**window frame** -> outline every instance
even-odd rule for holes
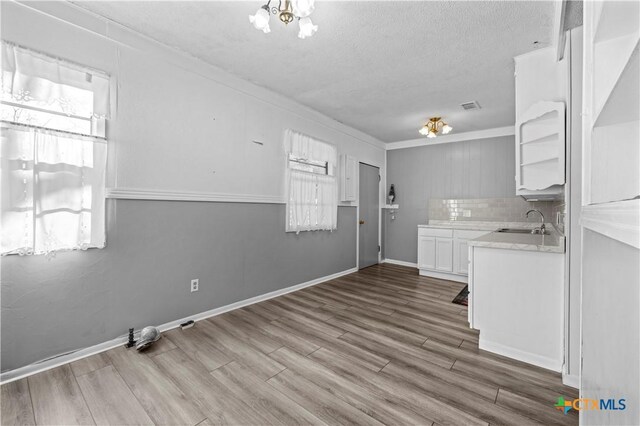
[[[85,90],[94,104],[82,109],[87,115],[80,115],[64,112],[64,101],[75,100],[71,92],[71,97],[57,97],[53,94],[39,92],[29,99],[22,100],[21,93],[31,93],[20,85],[16,87],[12,79],[8,86],[3,85],[0,108],[14,108],[14,113],[4,111],[0,126],[11,132],[11,128],[34,132],[34,153],[38,148],[37,133],[63,139],[80,139],[79,143],[90,143],[93,161],[90,166],[73,166],[84,168],[89,167],[90,173],[82,171],[78,175],[82,183],[79,187],[62,184],[66,190],[78,191],[61,202],[62,208],[79,203],[83,206],[87,191],[92,197],[89,205],[91,214],[89,230],[84,232],[86,217],[80,212],[77,219],[70,220],[55,218],[47,224],[45,217],[50,209],[40,210],[37,206],[49,201],[41,196],[46,190],[49,180],[43,184],[34,178],[29,182],[23,181],[30,189],[32,200],[27,204],[32,206],[30,213],[33,218],[30,224],[30,238],[24,241],[25,246],[7,245],[0,256],[23,255],[52,255],[60,251],[72,251],[106,247],[106,195],[108,142],[106,128],[112,106],[110,100],[114,81],[109,73],[2,40],[3,53],[6,47],[16,49],[16,59],[19,51],[53,62],[58,69],[86,73],[87,86],[71,83],[67,80],[46,79],[51,85],[52,93],[63,93],[56,90]],[[40,160],[34,155],[32,172],[35,176],[39,173],[53,173],[45,170],[53,164],[46,160]],[[47,68],[34,68],[20,74],[26,78],[43,78],[41,73],[52,72]],[[18,58],[7,68],[2,67],[3,78],[14,77],[18,71]],[[11,175],[14,169],[10,168],[2,172],[2,179],[8,179],[6,189],[14,191]],[[54,229],[58,236],[79,234],[79,236],[56,241],[54,233],[52,245],[46,236]],[[42,124],[51,122],[48,117],[57,120],[67,118],[71,121],[67,130],[65,124],[48,126]],[[34,112],[35,116],[14,120],[4,118],[19,117],[21,111]],[[13,199],[8,202],[7,213],[16,209]],[[99,76],[97,86],[92,84],[93,76]],[[16,161],[11,157],[6,157],[6,162]],[[63,150],[53,155],[65,155]],[[89,178],[92,183],[83,183]],[[79,124],[86,121],[89,126]],[[86,211],[81,206],[79,212]]]

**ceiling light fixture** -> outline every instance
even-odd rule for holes
[[[442,122],[441,117],[432,117],[419,131],[420,134],[425,136],[429,138],[435,138],[440,131],[443,134],[447,134],[453,130],[453,128],[443,121]]]
[[[309,17],[314,10],[314,4],[315,0],[279,0],[278,7],[269,7],[272,0],[268,0],[268,2],[259,8],[254,15],[249,16],[250,23],[257,29],[266,33],[270,33],[269,20],[271,14],[278,16],[281,22],[287,25],[297,18],[299,22],[299,30],[298,37],[302,39],[312,36],[317,30],[318,26],[313,24]]]

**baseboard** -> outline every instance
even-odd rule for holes
[[[580,380],[578,375],[572,375],[564,374],[563,372],[562,379],[562,383],[567,386],[569,386],[576,389],[579,389],[580,385]]]
[[[463,275],[459,275],[447,273],[443,273],[429,270],[424,270],[419,270],[419,275],[434,278],[445,280],[453,281],[463,283],[468,283],[468,276]]]
[[[380,262],[383,263],[387,263],[392,264],[409,267],[417,268],[417,263],[408,262],[399,260],[389,259],[384,259]]]
[[[495,353],[527,363],[534,365],[556,372],[562,372],[562,361],[534,354],[507,346],[498,343],[492,342],[482,338],[482,331],[480,332],[479,347],[480,349]]]
[[[82,349],[50,359],[42,361],[0,374],[0,384],[4,384],[30,376],[75,361],[112,349],[125,344],[128,337],[118,337],[118,338]],[[190,320],[197,321],[216,316],[237,309],[315,285],[346,275],[357,272],[357,268],[350,269],[285,288],[247,299],[217,308],[172,321],[156,327],[162,332],[177,328],[181,324]]]

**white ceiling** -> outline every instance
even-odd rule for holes
[[[126,1],[87,1],[74,3],[165,44],[182,50],[240,77],[273,90],[386,142],[419,138],[417,131],[428,116],[441,115],[453,126],[456,133],[510,125],[514,123],[514,56],[533,50],[535,40],[538,47],[551,44],[554,7],[551,1],[423,1],[337,2],[318,0],[312,19],[320,28],[313,37],[302,40],[297,38],[297,23],[286,27],[272,17],[270,34],[264,34],[252,28],[247,19],[262,3],[258,1],[209,2],[201,1],[142,2]],[[478,111],[464,111],[458,104],[476,99],[483,108]]]

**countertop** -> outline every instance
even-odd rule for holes
[[[489,221],[457,221],[435,220],[430,220],[428,224],[424,224],[418,225],[418,228],[452,229],[469,230],[480,230],[493,231],[502,228],[521,228],[532,229],[539,226],[539,223],[525,222],[511,222]],[[547,228],[552,225],[546,224]]]
[[[478,238],[467,241],[469,246],[484,247],[503,249],[563,253],[565,252],[565,237],[557,231],[552,224],[546,224],[546,228],[550,235],[506,233],[491,232]],[[418,225],[419,228],[456,229],[495,231],[500,228],[509,228],[532,229],[539,226],[539,223],[519,222],[491,222],[469,221],[429,221],[429,225]]]
[[[545,252],[564,253],[565,249],[565,237],[552,228],[547,228],[549,235],[529,234],[505,233],[492,232],[475,239],[467,241],[469,246],[484,247],[504,249],[535,251]]]

